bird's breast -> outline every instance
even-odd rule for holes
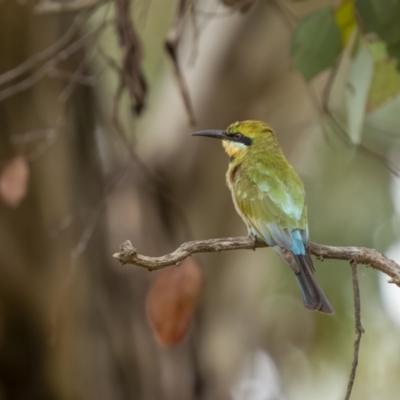
[[[226,179],[227,185],[231,191],[233,191],[235,186],[236,187],[241,184],[240,183],[243,172],[243,165],[236,159],[235,159],[230,162],[228,170],[226,175]]]

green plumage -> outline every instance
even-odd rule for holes
[[[227,183],[232,192],[233,198],[239,214],[245,219],[254,220],[254,226],[258,226],[256,221],[260,221],[277,224],[283,229],[289,228],[306,230],[307,220],[307,215],[305,203],[305,195],[303,185],[299,177],[284,157],[280,149],[276,146],[268,145],[268,137],[259,141],[255,140],[245,155],[237,155],[230,163],[227,175]]]

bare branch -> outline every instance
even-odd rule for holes
[[[144,107],[147,90],[146,80],[143,73],[141,63],[143,57],[140,38],[135,30],[131,19],[130,0],[114,0],[116,17],[116,26],[123,59],[123,74],[121,77],[123,83],[128,89],[136,114],[140,114]]]
[[[52,136],[56,134],[56,129],[52,128],[48,129],[40,129],[32,130],[28,132],[19,134],[14,134],[10,136],[10,140],[13,145],[20,145],[28,143],[35,141],[46,139],[50,136]]]
[[[186,111],[188,115],[190,124],[195,126],[195,118],[191,100],[190,98],[188,86],[181,69],[178,57],[178,47],[183,31],[185,18],[188,8],[188,4],[187,0],[179,0],[176,11],[173,23],[169,31],[165,45],[165,50],[172,63],[176,80],[183,100]]]
[[[44,65],[37,71],[31,75],[27,78],[19,82],[18,83],[0,91],[0,102],[1,102],[33,86],[41,80],[46,76],[54,69],[56,61],[55,60],[51,60]]]
[[[96,80],[94,76],[89,76],[77,73],[78,72],[72,73],[68,71],[56,68],[55,68],[48,73],[48,77],[55,78],[66,81],[88,86],[93,86],[96,84]]]
[[[357,263],[351,261],[350,263],[352,271],[352,278],[354,298],[355,324],[355,331],[356,335],[354,343],[354,352],[352,364],[345,400],[349,400],[351,395],[356,373],[358,362],[359,348],[362,335],[364,333],[364,329],[361,323],[361,306],[359,289],[359,285],[357,273]]]
[[[178,249],[171,253],[160,257],[150,257],[138,254],[136,250],[129,241],[124,242],[120,248],[120,252],[112,255],[123,264],[132,264],[140,266],[152,271],[172,265],[178,265],[186,258],[195,253],[208,252],[218,252],[231,250],[248,249],[252,250],[263,247],[268,247],[265,243],[255,242],[251,236],[245,237],[238,237],[211,239],[183,243]],[[310,243],[309,248],[310,252],[319,259],[335,259],[348,261],[366,265],[383,272],[391,278],[390,283],[394,283],[400,287],[400,266],[380,253],[373,249],[358,247],[336,247]]]
[[[38,64],[54,56],[62,50],[71,40],[79,30],[79,29],[86,21],[89,16],[88,10],[84,10],[77,15],[68,29],[65,33],[60,39],[50,46],[44,50],[34,55],[16,67],[0,75],[0,85],[10,81],[19,77],[34,67]]]
[[[97,40],[108,24],[104,23],[99,27],[78,39],[53,57],[44,64],[34,73],[25,79],[0,91],[0,103],[10,97],[30,88],[54,71],[58,62],[62,61],[68,58],[73,54],[83,48],[88,42]],[[1,83],[1,76],[0,77],[0,85]]]

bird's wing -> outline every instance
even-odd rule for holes
[[[248,223],[259,237],[263,238],[269,245],[278,245],[297,254],[304,253],[304,244],[308,243],[307,214],[305,203],[305,195],[303,185],[299,177],[294,173],[282,179],[267,171],[263,173],[259,172],[253,176],[243,175],[233,182],[233,190],[236,204]]]

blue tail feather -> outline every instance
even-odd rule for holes
[[[301,290],[304,305],[308,309],[322,312],[328,314],[333,314],[334,310],[329,301],[316,281],[313,273],[314,267],[310,256],[307,252],[306,256],[300,255],[294,255],[296,262],[300,272],[295,274],[298,283]]]
[[[291,251],[292,251],[294,255],[305,255],[305,247],[301,233],[299,229],[295,229],[291,230],[291,237],[292,241],[291,246]]]

